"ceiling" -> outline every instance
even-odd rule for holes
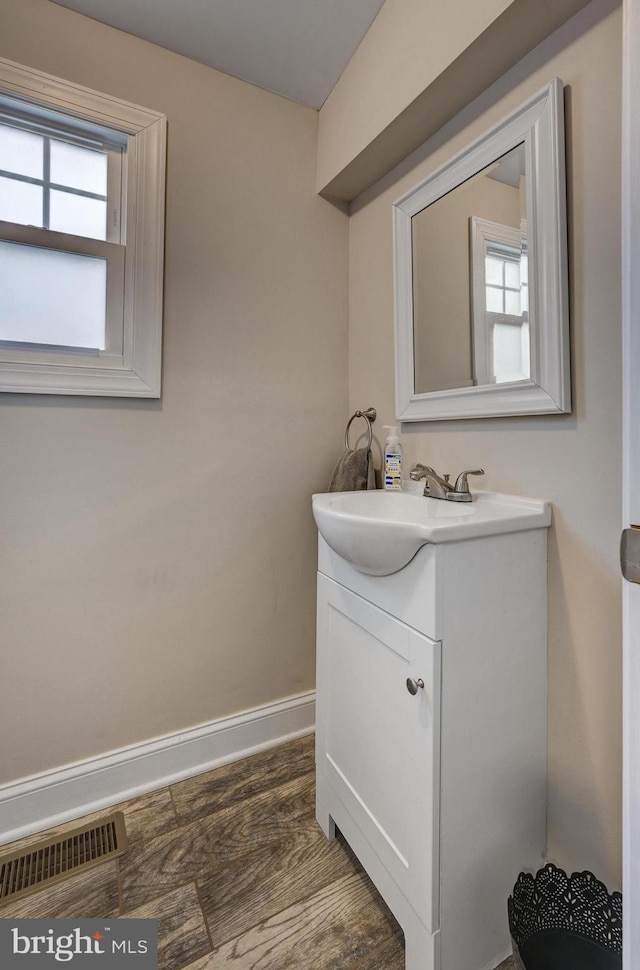
[[[53,0],[61,5],[314,108],[319,108],[329,94],[385,0]]]

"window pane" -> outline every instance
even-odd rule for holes
[[[503,301],[503,290],[496,287],[486,286],[486,310],[493,312],[502,313],[504,312]]]
[[[510,288],[517,289],[520,287],[520,263],[512,260],[505,260],[505,285]]]
[[[519,316],[521,315],[521,309],[520,290],[505,290],[505,312],[510,315]]]
[[[0,340],[5,340],[96,349],[105,349],[106,267],[106,260],[92,257],[0,241]]]
[[[50,197],[50,217],[49,228],[53,230],[102,240],[106,239],[106,221],[107,207],[105,202],[56,190],[51,190]]]
[[[491,257],[485,257],[485,275],[487,284],[503,285],[503,260]]]
[[[35,134],[4,125],[0,125],[0,169],[34,178],[43,178],[43,137]]]
[[[527,375],[524,372],[522,333],[521,327],[507,324],[506,325],[495,323],[493,330],[493,363],[494,375],[497,383],[524,379]]]
[[[105,196],[107,195],[107,157],[106,153],[77,146],[58,141],[52,139],[50,145],[50,178],[53,183],[67,186]]]
[[[36,185],[0,176],[0,219],[11,222],[39,227],[43,227],[42,212],[42,188]]]

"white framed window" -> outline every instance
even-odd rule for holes
[[[478,384],[496,384],[516,382],[529,379],[531,374],[526,225],[521,225],[519,229],[476,217],[470,217],[471,266],[471,312],[474,382]]]
[[[160,397],[166,121],[163,115],[0,59],[0,391],[140,397]]]

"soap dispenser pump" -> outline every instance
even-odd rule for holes
[[[400,443],[399,428],[396,426],[383,426],[387,434],[384,446],[384,463],[383,486],[385,490],[402,491],[402,447]]]

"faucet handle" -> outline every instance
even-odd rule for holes
[[[460,473],[456,480],[455,487],[455,491],[461,493],[470,493],[467,477],[469,475],[484,475],[484,469],[477,469],[475,470],[466,470]]]

